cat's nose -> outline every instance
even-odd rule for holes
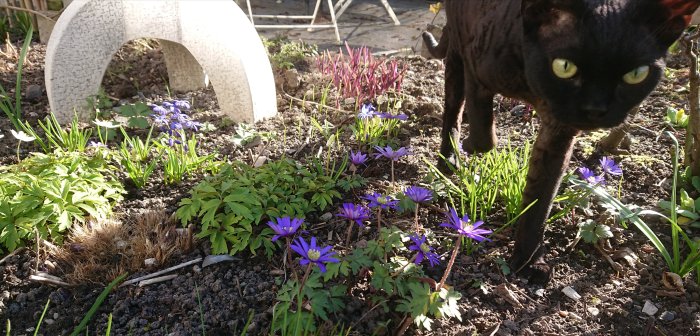
[[[603,119],[607,115],[608,111],[607,105],[599,104],[589,104],[583,106],[581,110],[584,112],[589,119],[595,121]]]

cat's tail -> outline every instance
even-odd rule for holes
[[[425,31],[421,34],[425,45],[431,56],[435,58],[442,59],[446,57],[449,44],[448,33],[448,27],[444,27],[439,43],[435,38],[431,32]]]

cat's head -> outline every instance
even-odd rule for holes
[[[544,100],[553,117],[565,124],[581,129],[590,129],[615,126],[623,122],[630,110],[641,102],[657,85],[663,73],[665,52],[687,26],[693,13],[700,5],[700,0],[522,0],[522,12],[524,35],[523,45],[526,77],[535,94]]]

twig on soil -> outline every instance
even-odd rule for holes
[[[404,335],[406,331],[413,321],[413,318],[410,317],[410,315],[406,315],[402,321],[402,322],[399,328],[394,335],[396,336],[400,336]]]
[[[55,285],[60,286],[69,287],[72,285],[68,283],[63,281],[59,278],[42,272],[38,272],[40,273],[30,275],[29,280],[47,284]]]
[[[240,284],[239,278],[237,276],[235,277],[236,283],[236,287],[238,291],[239,295],[239,297],[241,297],[242,299],[243,295],[242,290]]]
[[[154,278],[145,280],[139,282],[138,286],[141,287],[157,283],[171,280],[177,277],[179,275],[175,274],[170,274],[172,275],[168,275]]]
[[[181,268],[197,263],[202,261],[201,257],[195,259],[166,269],[146,275],[141,277],[126,281],[119,286],[121,287],[129,285],[140,282],[140,281],[156,277]]]
[[[608,254],[600,245],[601,240],[599,243],[595,243],[593,244],[594,246],[599,252],[608,262],[611,266],[616,272],[621,272],[623,269],[621,265],[613,260],[612,259]]]

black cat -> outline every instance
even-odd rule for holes
[[[536,272],[530,275],[547,276],[542,281],[547,281],[550,269],[544,264],[528,267],[542,255],[544,223],[549,214],[552,202],[568,164],[575,138],[581,130],[613,127],[622,123],[630,110],[638,106],[657,85],[663,73],[665,52],[687,26],[693,13],[700,5],[700,0],[445,0],[447,23],[439,44],[428,32],[422,36],[434,57],[445,58],[445,102],[440,153],[449,160],[453,154],[452,140],[458,141],[463,113],[469,124],[469,134],[462,147],[468,152],[484,152],[494,148],[496,141],[492,100],[496,93],[526,101],[534,106],[540,119],[541,127],[533,148],[523,199],[525,205],[537,201],[516,223],[515,249],[510,260],[512,270],[516,272],[526,269]],[[439,161],[440,167],[446,169],[446,162]]]

